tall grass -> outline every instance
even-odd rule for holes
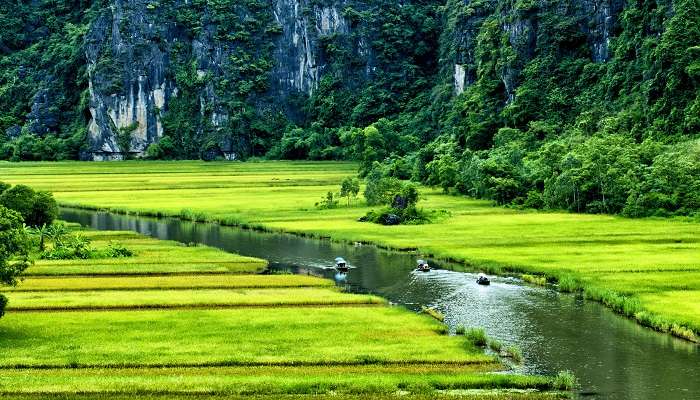
[[[553,381],[553,387],[560,390],[573,390],[577,385],[577,380],[575,376],[572,372],[567,370],[568,371],[560,371],[556,376]]]

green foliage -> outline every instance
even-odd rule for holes
[[[484,328],[470,328],[463,331],[465,332],[462,334],[472,343],[477,346],[483,347],[487,345],[488,341]]]
[[[490,338],[488,340],[488,347],[493,351],[497,353],[500,353],[503,349],[503,343],[496,339]]]
[[[568,371],[560,371],[556,376],[553,382],[553,388],[561,390],[572,390],[578,385],[577,380],[575,376],[572,372],[567,370]]]
[[[252,0],[241,2],[164,0],[147,4],[147,14],[182,33],[175,41],[159,42],[170,63],[167,73],[179,90],[160,115],[165,136],[146,150],[148,159],[217,158],[234,153],[237,158],[260,157],[291,159],[345,159],[359,161],[360,177],[370,174],[376,163],[382,163],[387,180],[379,186],[397,186],[389,178],[412,179],[455,193],[493,200],[496,204],[593,213],[621,213],[628,216],[694,215],[699,212],[697,142],[700,123],[700,5],[694,0],[663,0],[626,3],[622,11],[611,10],[614,26],[602,49],[592,45],[591,19],[578,3],[518,1],[468,2],[448,0],[444,7],[430,1],[347,3],[341,12],[348,29],[308,31],[309,40],[318,46],[318,80],[298,92],[286,93],[282,104],[276,97],[280,89],[271,72],[275,71],[273,48],[283,30],[267,3]],[[55,160],[77,158],[85,142],[89,100],[84,54],[88,25],[104,4],[60,1],[0,5],[2,52],[0,72],[0,158],[19,160]],[[113,52],[105,50],[94,67],[103,93],[119,93],[127,65]],[[46,92],[59,123],[44,135],[31,132],[27,118],[35,94]],[[204,34],[221,52],[218,68],[204,68],[188,42]],[[365,192],[369,204],[390,204],[370,181]],[[327,3],[312,1],[300,12],[312,21]],[[131,126],[119,133],[119,147],[129,148]],[[457,95],[454,86],[456,70],[465,76]],[[203,92],[211,94],[212,102],[201,102]],[[34,33],[34,21],[46,21]],[[13,140],[4,134],[12,127]]]
[[[385,225],[410,224],[419,224],[431,222],[429,218],[422,210],[418,210],[416,206],[420,198],[417,186],[411,182],[404,182],[394,177],[386,176],[387,171],[379,164],[375,162],[374,166],[366,178],[366,186],[364,194],[367,205],[383,205],[388,207],[378,211],[372,210],[362,217],[359,221],[379,223]]]
[[[77,159],[85,138],[88,110],[88,103],[84,101],[88,88],[83,45],[88,25],[101,5],[101,1],[89,3],[77,0],[62,0],[54,2],[45,1],[12,3],[4,1],[0,6],[0,32],[2,52],[0,59],[0,150],[0,158],[18,160],[52,160]],[[39,92],[46,94],[51,103],[44,109],[51,114],[46,125],[49,131],[39,134],[26,129],[34,97]],[[13,127],[22,128],[22,135],[11,142],[6,142],[5,131]]]
[[[156,143],[152,143],[146,150],[146,158],[151,159],[159,159],[168,160],[176,158],[177,150],[175,144],[170,136],[165,136]]]
[[[511,357],[514,362],[518,363],[522,363],[523,359],[523,357],[521,349],[514,345],[510,345],[506,347],[504,351],[506,356]]]
[[[326,195],[321,201],[316,203],[315,206],[321,209],[332,209],[337,207],[339,202],[336,197],[332,191],[328,191]]]
[[[29,266],[28,256],[29,254],[29,242],[22,218],[20,214],[3,206],[0,206],[0,284],[9,285],[16,285],[18,276]],[[6,297],[0,295],[0,318],[4,313],[4,308],[7,302]]]
[[[365,178],[366,186],[363,194],[366,200],[367,205],[389,205],[393,200],[394,196],[400,192],[402,185],[401,181],[396,178],[386,176],[386,172],[384,171],[379,163],[375,163]]]
[[[358,178],[352,177],[345,177],[341,183],[340,194],[341,197],[346,197],[348,205],[349,207],[351,203],[351,199],[355,199],[358,195],[360,190],[360,183]]]
[[[698,2],[683,0],[673,4],[674,13],[667,12],[670,6],[667,1],[628,3],[620,16],[620,27],[611,40],[607,62],[593,62],[589,43],[577,25],[576,18],[559,8],[559,2],[538,5],[518,1],[513,7],[502,3],[464,5],[451,0],[441,50],[443,58],[459,60],[469,83],[462,95],[447,101],[448,107],[442,117],[444,135],[422,152],[420,162],[426,167],[415,176],[425,183],[503,204],[596,213],[622,213],[629,216],[672,215],[691,215],[698,212],[697,189],[697,145],[698,121],[698,43],[700,39]],[[504,30],[503,25],[523,22],[522,42]],[[537,24],[538,35],[534,39],[527,36],[530,24]],[[465,55],[464,41],[474,56]]]
[[[47,192],[36,192],[30,187],[23,185],[17,185],[6,190],[0,194],[0,205],[16,211],[23,217],[25,223],[32,227],[40,227],[43,225],[50,225],[58,215],[58,206],[52,194]]]
[[[48,236],[52,238],[53,244],[52,248],[42,251],[40,255],[40,259],[45,260],[65,260],[115,258],[132,257],[135,253],[120,243],[109,243],[105,249],[96,249],[91,246],[91,239],[79,233],[71,233],[59,224],[54,224],[55,228],[51,229]]]

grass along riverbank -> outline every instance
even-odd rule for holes
[[[700,313],[694,312],[700,301],[700,223],[663,219],[627,219],[613,216],[531,212],[492,207],[490,203],[445,195],[436,190],[423,188],[421,208],[448,211],[448,216],[436,223],[417,226],[378,226],[356,221],[369,210],[359,199],[352,207],[318,210],[313,206],[328,190],[337,190],[341,178],[355,174],[356,166],[350,163],[274,162],[251,163],[156,162],[89,163],[44,163],[0,164],[0,176],[7,182],[28,184],[36,188],[52,190],[61,204],[82,207],[157,216],[168,216],[277,230],[344,241],[361,241],[398,249],[417,249],[420,253],[463,262],[471,268],[529,273],[559,282],[563,290],[578,291],[652,327],[694,340],[700,335]],[[674,307],[664,307],[669,298],[673,298]]]
[[[59,261],[37,260],[26,279],[17,288],[1,288],[10,301],[6,316],[0,320],[0,398],[54,398],[71,397],[102,398],[130,394],[197,398],[216,395],[235,396],[298,396],[311,394],[362,395],[390,398],[399,392],[411,395],[426,396],[451,391],[465,398],[507,398],[542,399],[560,395],[550,392],[556,382],[553,378],[492,373],[505,367],[463,336],[446,336],[444,326],[430,317],[388,305],[377,296],[342,293],[328,280],[307,276],[285,275],[257,275],[267,264],[263,260],[235,255],[204,246],[191,246],[148,238],[129,232],[81,231],[98,250],[117,242],[135,253],[132,257],[105,259]]]

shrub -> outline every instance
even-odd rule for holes
[[[464,336],[468,338],[474,345],[482,347],[486,346],[488,340],[485,332],[483,328],[470,328],[465,331]]]
[[[570,390],[574,389],[577,385],[577,380],[575,376],[572,372],[567,370],[568,371],[560,371],[553,380],[552,385],[555,389],[562,390]]]
[[[517,346],[513,345],[508,345],[505,349],[506,356],[511,357],[515,363],[521,363],[523,360],[523,356],[522,352]]]
[[[111,258],[117,258],[130,257],[134,255],[133,251],[118,243],[110,243],[104,250],[98,250],[91,247],[89,239],[79,234],[65,235],[61,240],[55,242],[53,248],[42,252],[40,256],[41,259],[50,260],[92,259]]]
[[[565,275],[560,277],[558,281],[559,289],[563,292],[576,292],[581,290],[582,286],[578,279],[570,275]]]
[[[4,311],[8,301],[7,297],[1,294],[0,295],[0,318],[4,316]]]
[[[316,203],[315,202],[315,206],[321,209],[332,209],[337,207],[339,202],[335,197],[334,193],[332,191],[328,191],[325,197],[320,201]]]
[[[489,339],[488,342],[488,347],[495,352],[499,353],[501,352],[503,348],[503,343],[496,339]]]

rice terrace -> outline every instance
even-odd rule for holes
[[[700,0],[34,0],[0,2],[0,400],[108,399],[237,399],[700,400]]]
[[[439,304],[425,304],[418,314],[372,294],[351,294],[323,276],[325,265],[311,275],[268,273],[269,262],[187,242],[160,241],[129,231],[95,230],[71,223],[64,226],[64,236],[79,235],[94,252],[124,249],[130,256],[63,259],[36,255],[17,286],[2,289],[9,300],[0,330],[3,344],[0,385],[5,395],[101,396],[136,393],[152,396],[198,395],[275,396],[339,395],[348,397],[439,396],[474,398],[545,398],[567,396],[576,380],[566,372],[544,376],[518,373],[522,350],[485,336],[481,326],[443,325]],[[321,209],[313,205],[320,195],[335,188],[358,168],[354,163],[264,162],[252,163],[130,162],[112,164],[30,163],[0,165],[3,182],[52,192],[60,206],[138,216],[166,217],[271,232],[288,232],[327,242],[371,244],[453,262],[456,269],[517,277],[536,284],[555,283],[558,289],[601,303],[641,324],[691,342],[700,334],[698,250],[698,223],[683,220],[625,219],[620,217],[522,211],[494,207],[487,202],[453,197],[430,188],[420,188],[424,208],[441,211],[439,224],[371,226],[357,220],[371,208],[356,200],[351,206]],[[55,235],[46,235],[45,248],[54,246]],[[359,264],[348,276],[371,266]],[[515,373],[493,373],[514,368]]]

